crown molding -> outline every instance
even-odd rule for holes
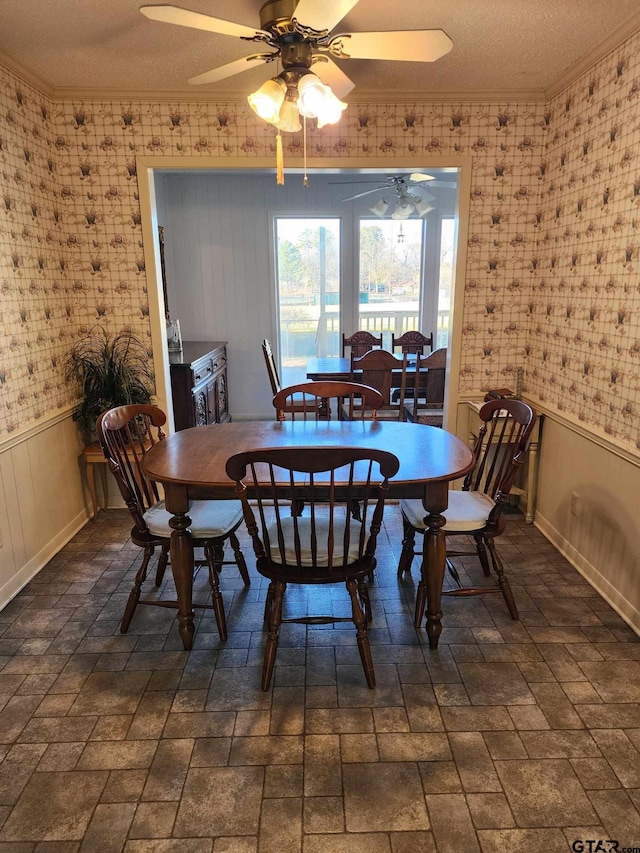
[[[0,50],[0,65],[4,66],[6,69],[36,89],[45,96],[51,99],[55,98],[55,90],[18,61],[4,51]]]
[[[615,49],[619,47],[630,37],[640,31],[640,11],[634,13],[624,21],[599,45],[567,69],[558,79],[555,83],[546,90],[546,99],[549,100],[556,96],[580,76],[586,72]]]
[[[219,92],[205,89],[155,90],[138,90],[71,88],[55,88],[52,93],[55,99],[61,101],[85,102],[90,101],[110,101],[168,103],[175,104],[182,103],[241,104],[246,106],[247,91],[231,91]],[[350,106],[357,104],[430,104],[434,103],[459,104],[475,103],[490,104],[529,103],[546,102],[546,93],[542,90],[464,91],[431,93],[423,91],[407,92],[384,91],[384,92],[363,90],[348,96]]]

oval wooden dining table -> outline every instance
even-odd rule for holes
[[[164,486],[166,507],[172,515],[171,564],[178,600],[179,631],[185,650],[192,647],[194,631],[194,614],[192,608],[194,557],[189,514],[189,501],[197,499],[230,499],[235,497],[234,484],[226,475],[225,466],[228,458],[236,453],[254,448],[349,446],[390,451],[400,460],[399,472],[390,482],[388,498],[423,498],[426,525],[420,581],[417,592],[418,600],[426,601],[426,626],[430,648],[436,648],[441,631],[441,598],[446,556],[445,537],[441,529],[445,522],[442,512],[448,507],[448,483],[463,476],[473,467],[474,459],[469,446],[459,438],[441,429],[418,424],[369,420],[365,421],[249,421],[197,427],[173,433],[150,449],[143,460],[143,468],[146,475]],[[416,617],[416,627],[420,627],[421,615]]]

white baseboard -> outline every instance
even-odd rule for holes
[[[631,603],[572,545],[560,534],[555,527],[537,512],[535,517],[534,524],[551,543],[594,588],[633,630],[640,636],[640,611]]]
[[[83,510],[34,556],[14,575],[0,588],[0,610],[6,606],[47,563],[51,559],[63,548],[88,521],[88,514]]]

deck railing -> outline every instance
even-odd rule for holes
[[[337,314],[325,313],[316,321],[298,319],[284,322],[281,327],[282,365],[289,361],[315,356],[335,356],[341,354],[340,321]],[[410,330],[418,328],[418,315],[416,311],[396,310],[379,310],[368,312],[361,312],[358,328],[378,335],[382,334],[384,347],[390,350],[392,333],[397,337]],[[438,313],[434,348],[447,346],[449,318],[449,311],[445,310]]]

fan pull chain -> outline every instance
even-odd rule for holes
[[[307,166],[307,127],[306,116],[303,116],[303,170],[304,168],[303,185],[304,187],[308,187]]]
[[[276,140],[276,171],[277,185],[284,185],[284,173],[283,156],[282,139],[279,127],[278,130]]]

